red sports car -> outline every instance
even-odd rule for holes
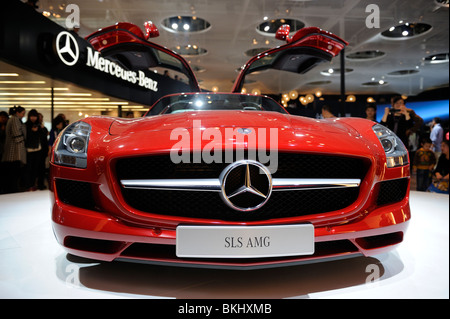
[[[410,173],[408,153],[401,141],[387,128],[374,122],[358,118],[337,118],[320,120],[290,115],[274,100],[265,96],[240,93],[246,75],[267,69],[298,73],[305,73],[320,62],[329,61],[341,51],[347,43],[335,35],[317,28],[304,28],[289,39],[287,28],[281,28],[278,37],[286,39],[287,43],[253,57],[242,69],[231,93],[201,92],[189,66],[183,58],[170,50],[148,41],[137,26],[123,23],[96,32],[87,38],[98,52],[122,48],[124,54],[132,54],[139,43],[139,56],[147,55],[153,65],[177,71],[189,78],[191,92],[166,95],[158,100],[142,118],[132,119],[105,117],[89,117],[69,125],[59,136],[54,146],[51,161],[51,185],[53,193],[52,222],[57,241],[71,254],[103,261],[127,261],[186,266],[254,269],[364,255],[370,256],[392,249],[402,241],[410,219],[409,195]]]

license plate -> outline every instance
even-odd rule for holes
[[[314,253],[314,226],[311,224],[302,224],[298,225],[253,226],[185,226],[181,225],[177,227],[176,236],[176,253],[178,257],[217,258],[241,258],[274,257],[306,255],[310,255]]]

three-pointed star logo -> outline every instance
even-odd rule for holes
[[[242,211],[253,211],[262,207],[269,200],[272,190],[272,179],[269,169],[262,164],[253,160],[241,160],[231,164],[224,169],[220,176],[221,186],[221,196],[223,200],[227,205],[235,210]]]
[[[79,50],[77,42],[73,35],[66,31],[61,31],[58,35],[56,39],[56,50],[59,57],[64,64],[71,66],[77,63],[79,56]]]
[[[265,199],[268,197],[252,185],[251,181],[250,168],[249,164],[247,162],[246,166],[245,179],[244,185],[239,188],[228,196],[228,198],[231,198],[237,195],[248,192],[261,197]]]

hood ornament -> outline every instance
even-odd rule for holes
[[[242,134],[247,135],[251,133],[252,133],[252,129],[248,128],[239,128],[237,131]]]

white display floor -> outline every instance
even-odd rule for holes
[[[330,262],[252,271],[218,270],[167,267],[127,263],[90,263],[67,255],[55,241],[50,222],[50,202],[48,190],[0,196],[0,298],[196,298],[214,299],[245,298],[316,298],[449,298],[449,196],[411,191],[412,220],[404,241],[395,251],[372,258],[361,257]],[[381,275],[378,280],[373,281],[377,274]]]

